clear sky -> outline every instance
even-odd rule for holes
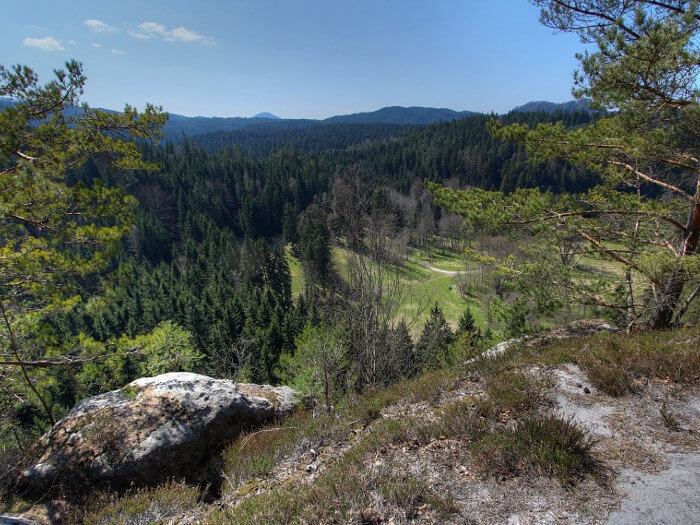
[[[582,49],[576,36],[556,33],[538,24],[538,10],[524,0],[158,0],[0,0],[0,64],[24,63],[34,68],[43,80],[69,57],[83,62],[88,79],[84,100],[94,106],[118,109],[126,102],[141,108],[146,101],[163,106],[166,111],[192,116],[249,116],[265,110],[287,118],[323,118],[336,114],[370,111],[389,105],[446,107],[461,110],[504,112],[529,100],[569,101],[573,72],[576,66],[575,52]]]

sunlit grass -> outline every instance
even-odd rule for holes
[[[397,317],[402,318],[409,324],[409,328],[415,337],[420,333],[432,307],[437,301],[449,325],[455,329],[465,309],[470,307],[478,325],[485,328],[486,324],[486,317],[478,300],[472,297],[461,298],[458,289],[458,277],[443,274],[422,266],[419,262],[426,262],[416,250],[401,267],[389,270],[399,276],[402,286],[402,295]],[[430,264],[436,268],[447,269],[462,269],[463,264],[458,253],[445,253],[434,257],[434,261]],[[332,260],[335,269],[341,277],[347,278],[348,274],[347,268],[349,253],[347,249],[340,247],[333,247]]]
[[[285,254],[287,262],[289,266],[291,281],[292,297],[295,299],[304,292],[305,284],[303,271],[300,260],[294,256],[291,251],[291,245],[285,245]]]

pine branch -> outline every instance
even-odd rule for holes
[[[623,264],[637,271],[641,274],[646,276],[650,281],[656,284],[659,284],[657,279],[651,276],[634,262],[620,255],[615,251],[606,247],[599,241],[586,232],[577,228],[576,233],[583,238],[595,246],[603,253]]]

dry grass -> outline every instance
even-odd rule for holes
[[[192,510],[197,504],[198,489],[179,483],[168,483],[158,488],[138,490],[125,497],[104,501],[95,502],[94,506],[100,508],[83,518],[84,525],[118,525],[127,523],[131,525],[147,525],[181,516],[184,511]]]
[[[542,385],[530,375],[521,371],[503,370],[490,378],[486,387],[487,400],[482,403],[481,410],[483,414],[495,417],[502,415],[517,415],[529,412],[535,409],[541,398]]]
[[[536,416],[523,419],[513,428],[504,428],[486,436],[474,445],[472,449],[478,464],[483,471],[494,475],[508,477],[531,473],[557,477],[562,483],[570,484],[580,479],[587,474],[596,472],[597,465],[591,454],[593,443],[584,432],[571,422],[552,416]]]
[[[681,384],[689,384],[700,380],[700,327],[685,330],[658,332],[639,332],[630,334],[616,333],[602,333],[579,339],[556,341],[543,348],[532,350],[524,356],[527,361],[538,362],[549,365],[570,362],[579,365],[587,374],[592,384],[604,392],[612,396],[621,396],[635,391],[635,383],[640,380],[658,380]]]
[[[432,407],[460,382],[460,370],[430,372],[385,389],[348,396],[332,414],[313,418],[308,414],[298,414],[278,424],[239,437],[224,453],[226,476],[230,482],[223,494],[224,508],[206,516],[206,523],[387,523],[406,523],[426,514],[433,523],[450,518],[455,510],[450,494],[436,493],[418,470],[411,473],[390,451],[432,445],[432,441],[448,438],[462,443],[463,456],[476,470],[499,479],[516,476],[553,476],[566,485],[602,472],[591,454],[592,443],[573,422],[546,415],[546,384],[527,371],[535,365],[547,367],[569,362],[577,364],[587,373],[593,385],[612,396],[631,395],[642,381],[661,381],[681,384],[697,382],[700,377],[700,328],[672,332],[623,334],[604,334],[553,342],[542,346],[511,348],[502,356],[475,362],[470,373],[479,386],[475,395],[431,410],[429,414],[396,419],[381,416],[385,408],[398,403]],[[172,485],[149,491],[142,491],[111,501],[103,513],[91,514],[89,523],[135,523],[157,514],[165,519],[170,512],[197,508],[195,489]],[[286,460],[302,457],[309,449],[353,441],[351,446],[337,449],[309,484],[304,474],[288,476],[281,484],[267,483]],[[667,410],[661,416],[669,429],[678,423]],[[253,487],[243,495],[240,487]]]
[[[334,465],[322,473],[313,484],[300,483],[283,486],[245,499],[234,507],[216,512],[208,517],[206,524],[312,523],[327,523],[382,522],[393,520],[397,523],[408,523],[421,512],[429,512],[440,520],[455,511],[449,494],[438,494],[421,479],[388,462],[377,468],[368,459],[366,445],[350,450]]]

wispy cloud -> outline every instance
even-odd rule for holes
[[[115,28],[110,26],[104,22],[98,19],[85,19],[84,24],[94,31],[99,33],[110,32],[115,32],[116,30]]]
[[[168,29],[162,24],[155,22],[143,22],[138,26],[136,30],[131,30],[128,32],[131,37],[142,39],[162,39],[168,41],[176,41],[188,43],[195,42],[211,45],[215,44],[215,40],[210,37],[206,37],[196,32],[181,26],[173,29]]]
[[[37,38],[27,37],[22,41],[23,45],[36,48],[41,50],[50,52],[53,51],[63,51],[64,47],[62,46],[61,42],[52,37],[48,36],[43,38]]]
[[[199,34],[184,27],[178,27],[173,29],[172,29],[166,39],[177,40],[185,42],[190,42],[201,41],[204,43],[214,43],[213,40],[206,38]]]
[[[91,43],[92,47],[97,48],[101,48],[102,46],[101,44],[97,43]]]
[[[117,55],[125,55],[126,53],[124,50],[112,48],[111,51],[112,54]]]
[[[137,30],[129,30],[128,32],[130,36],[141,39],[150,39],[158,37],[165,37],[167,31],[164,25],[154,22],[144,22],[138,26]]]

